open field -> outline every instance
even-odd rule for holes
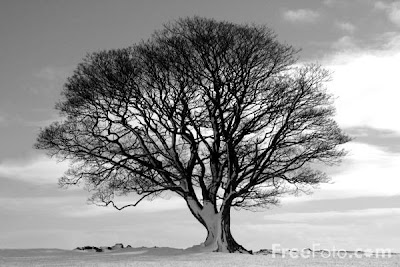
[[[400,255],[382,256],[369,255],[369,256],[364,255],[357,257],[353,254],[347,254],[345,258],[341,258],[337,255],[333,255],[326,257],[319,255],[307,258],[292,258],[288,256],[256,255],[229,254],[215,253],[200,253],[188,252],[183,250],[168,248],[130,248],[116,251],[104,252],[103,253],[74,251],[54,249],[0,249],[0,266],[76,266],[103,267],[108,266],[139,267],[144,266],[148,267],[153,266],[181,266],[200,267],[205,266],[209,267],[214,266],[275,266],[279,267],[287,266],[300,267],[304,266],[311,267],[335,266],[339,267],[354,266],[400,267]]]

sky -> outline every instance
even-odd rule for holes
[[[232,232],[236,240],[246,248],[256,250],[278,244],[283,248],[368,249],[390,249],[400,252],[400,104],[400,1],[346,0],[202,0],[124,0],[70,0],[0,0],[0,248],[58,248],[69,249],[86,245],[112,245],[120,242],[134,246],[164,246],[184,248],[203,242],[206,232],[190,213],[183,200],[171,195],[165,199],[143,202],[139,206],[121,211],[89,205],[86,200],[91,194],[78,187],[63,189],[58,187],[57,180],[69,166],[66,162],[59,162],[32,148],[39,130],[60,117],[54,108],[66,79],[86,54],[106,49],[122,48],[149,38],[155,29],[161,29],[163,24],[178,18],[196,15],[239,23],[265,24],[276,32],[280,41],[302,49],[299,55],[299,64],[316,62],[332,72],[332,79],[327,85],[328,91],[335,96],[336,120],[342,129],[355,139],[344,146],[349,152],[340,165],[326,168],[326,172],[333,179],[331,183],[322,185],[310,195],[284,197],[279,206],[258,212],[236,211],[232,214]]]

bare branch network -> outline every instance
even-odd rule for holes
[[[191,212],[210,232],[208,220],[202,212],[209,207],[216,214],[230,214],[224,209],[262,207],[275,204],[280,195],[327,181],[325,174],[310,167],[313,163],[320,162],[330,164],[338,162],[345,152],[336,147],[350,141],[333,120],[334,110],[332,98],[325,90],[324,84],[329,78],[329,73],[318,65],[295,66],[296,51],[293,47],[279,43],[274,33],[265,26],[241,25],[196,17],[183,19],[167,25],[148,40],[128,48],[104,51],[88,55],[65,84],[63,98],[56,106],[66,120],[55,123],[42,130],[35,147],[49,151],[50,155],[73,161],[71,167],[60,181],[62,185],[75,184],[83,180],[93,193],[92,200],[116,207],[112,197],[133,192],[142,196],[137,203],[127,206],[136,206],[143,198],[157,196],[166,191],[171,191],[185,199]]]

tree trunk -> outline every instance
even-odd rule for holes
[[[230,228],[230,206],[227,206],[218,212],[216,210],[213,204],[209,202],[205,202],[202,209],[201,209],[189,201],[188,200],[188,205],[192,213],[201,224],[206,228],[207,232],[207,236],[205,241],[201,245],[202,249],[208,251],[221,252],[232,253],[236,252],[243,253],[251,253],[244,248],[236,242],[231,233]]]

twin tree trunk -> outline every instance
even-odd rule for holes
[[[208,251],[223,252],[229,252],[250,253],[235,241],[231,233],[230,228],[230,213],[231,205],[223,205],[218,213],[215,207],[211,202],[205,201],[202,208],[198,202],[190,198],[186,199],[186,200],[190,210],[196,219],[206,228],[207,232],[207,238],[201,245],[204,249]]]

